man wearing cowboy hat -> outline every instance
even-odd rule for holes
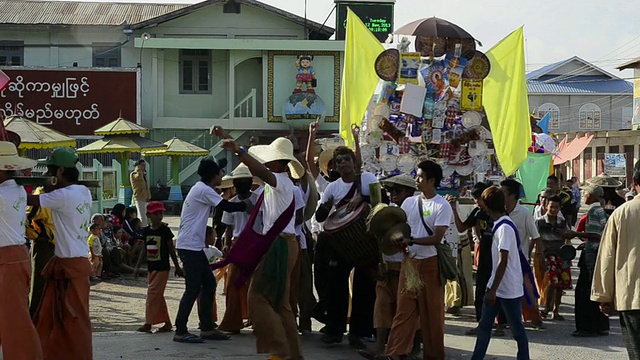
[[[263,215],[263,235],[269,234],[271,229],[283,227],[273,241],[269,250],[263,257],[256,269],[249,290],[248,300],[250,316],[257,342],[259,353],[270,353],[270,360],[293,359],[301,359],[302,356],[295,317],[289,300],[291,288],[290,280],[298,255],[299,246],[295,233],[295,215],[291,211],[295,206],[295,186],[288,173],[296,180],[305,175],[305,169],[295,157],[291,141],[285,138],[278,138],[268,145],[254,145],[248,151],[241,147],[220,127],[214,127],[213,134],[224,138],[223,148],[236,154],[241,162],[247,166],[253,175],[258,177],[265,182],[262,207]]]
[[[42,347],[45,358],[56,359],[92,359],[92,332],[89,314],[89,298],[90,284],[89,280],[92,270],[88,257],[88,231],[91,220],[92,197],[90,191],[84,186],[78,184],[80,174],[76,166],[79,161],[76,151],[69,147],[60,147],[53,150],[43,162],[47,167],[47,175],[56,177],[57,185],[45,194],[28,196],[28,204],[51,209],[54,224],[55,248],[55,255],[46,266],[43,272],[46,282],[40,306],[34,321],[42,343]],[[61,319],[59,314],[61,306],[66,308]],[[59,302],[64,295],[64,303]]]
[[[244,326],[243,319],[248,319],[247,301],[249,282],[245,283],[240,288],[235,283],[240,270],[235,264],[229,264],[228,279],[226,280],[229,285],[226,290],[226,308],[223,319],[218,328],[219,330],[232,333],[239,333]],[[260,181],[255,181],[253,176],[246,165],[240,164],[233,170],[231,174],[223,177],[222,181],[221,188],[234,187],[237,195],[230,200],[230,202],[248,201],[251,205],[255,205],[259,196],[259,192],[252,192],[251,188],[253,184]],[[225,254],[233,244],[234,240],[238,238],[246,226],[250,216],[245,212],[224,212],[222,216],[222,223],[227,225],[224,236],[224,250]]]
[[[30,257],[25,242],[25,234],[27,195],[25,189],[16,183],[12,178],[15,171],[32,168],[36,165],[36,161],[19,157],[14,143],[2,141],[0,145],[0,283],[2,287],[0,294],[1,302],[6,306],[0,306],[0,340],[2,344],[2,353],[5,359],[43,359],[39,338],[29,313],[29,294],[31,271]]]

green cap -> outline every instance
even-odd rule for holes
[[[76,164],[79,160],[78,156],[75,151],[75,150],[69,147],[58,147],[53,150],[49,155],[42,163],[48,166],[53,166],[65,168],[75,168]]]

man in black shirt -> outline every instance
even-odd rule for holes
[[[478,183],[474,185],[471,193],[477,206],[473,210],[466,220],[461,220],[454,202],[451,203],[458,232],[464,232],[470,229],[474,229],[474,237],[479,243],[479,258],[476,276],[476,284],[474,305],[476,310],[476,320],[479,321],[481,317],[482,307],[482,303],[488,282],[491,276],[493,263],[491,254],[492,250],[493,232],[493,221],[487,213],[483,210],[484,206],[481,197],[484,190],[489,187],[489,184],[483,183]],[[465,334],[470,335],[475,335],[476,329],[472,329]]]

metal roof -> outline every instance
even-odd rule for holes
[[[54,25],[81,26],[114,26],[126,24],[133,24],[145,21],[180,9],[189,6],[185,4],[168,4],[134,3],[83,2],[60,1],[0,0],[0,24]]]
[[[155,25],[178,18],[210,5],[221,4],[228,0],[207,0],[194,4],[127,3],[64,1],[8,0],[0,0],[0,25],[50,25],[73,26],[115,26],[128,24],[137,29]],[[334,32],[333,28],[310,20],[256,0],[234,0],[238,3],[259,8],[277,15],[320,34],[322,38],[328,39]]]
[[[589,68],[596,71],[600,73],[604,76],[611,79],[620,79],[620,78],[600,68],[577,56],[572,57],[543,67],[539,69],[528,73],[527,76],[527,80],[538,80],[542,77],[549,74],[554,70],[560,67],[573,61],[578,62],[582,64],[584,68]],[[562,77],[564,81],[568,78],[564,75],[557,75]],[[583,71],[576,72],[577,76],[578,74]]]
[[[527,86],[529,94],[619,94],[624,95],[633,93],[633,84],[607,72],[600,68],[576,56],[574,57],[548,65],[527,74]],[[553,71],[571,62],[577,62],[583,65],[576,71],[571,71],[564,74],[553,73]],[[599,75],[584,75],[586,69],[598,71]]]
[[[582,81],[569,81],[550,83],[528,80],[527,82],[527,86],[529,94],[617,94],[624,95],[633,94],[633,83],[623,80],[604,80]]]
[[[324,35],[328,39],[335,31],[335,29],[283,10],[256,0],[232,0],[237,3],[252,6],[273,13],[293,22]],[[137,29],[155,25],[186,15],[206,6],[224,3],[229,0],[206,0],[201,2],[188,6],[167,14],[139,23],[133,27]]]
[[[640,58],[636,58],[623,64],[615,68],[621,71],[626,69],[633,68],[639,68],[640,66]]]

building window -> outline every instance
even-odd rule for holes
[[[211,93],[211,55],[210,50],[191,49],[187,50],[180,50],[180,93],[207,94]]]
[[[121,48],[120,44],[97,44],[93,43],[93,67],[121,67]]]
[[[537,116],[541,118],[543,117],[548,113],[550,114],[549,127],[551,129],[559,129],[559,114],[560,112],[558,106],[552,103],[545,103],[538,107]]]
[[[601,129],[601,112],[600,107],[596,105],[591,103],[587,103],[580,108],[579,113],[579,129]]]
[[[24,66],[24,43],[21,41],[0,41],[0,66]]]

